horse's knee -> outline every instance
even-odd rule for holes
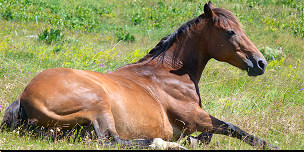
[[[213,134],[211,133],[201,133],[197,138],[200,142],[206,145],[210,144]]]
[[[213,134],[211,133],[206,133],[204,132],[202,133],[196,137],[192,136],[191,135],[186,137],[185,144],[187,144],[192,147],[197,147],[202,144],[205,145],[206,145],[210,144]]]

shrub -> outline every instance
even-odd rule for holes
[[[14,19],[13,18],[13,14],[11,10],[9,9],[7,9],[3,15],[2,13],[3,18],[6,20]]]

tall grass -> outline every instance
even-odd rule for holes
[[[8,1],[0,0],[0,103],[1,107],[0,118],[2,120],[6,107],[15,100],[30,80],[38,73],[48,68],[64,67],[108,73],[123,65],[134,62],[143,57],[163,37],[171,33],[183,23],[203,13],[203,7],[206,2],[195,0],[170,0],[166,1],[158,0],[149,1],[139,0],[108,1],[86,0],[81,1],[59,0],[52,1],[26,0]],[[222,7],[232,11],[240,21],[246,34],[263,53],[269,62],[264,75],[256,77],[248,77],[246,73],[230,65],[213,60],[207,64],[199,85],[204,110],[212,115],[225,121],[230,122],[251,133],[283,149],[304,149],[304,127],[302,121],[304,117],[304,50],[304,15],[304,2],[300,0],[216,0],[212,3],[218,7]],[[105,149],[95,141],[87,141],[75,142],[67,140],[52,141],[47,138],[36,139],[30,134],[21,136],[16,132],[1,132],[0,137],[0,149]],[[238,140],[225,136],[215,135],[210,145],[197,148],[200,149],[253,149],[250,146]],[[53,40],[39,39],[38,35],[42,36],[43,32],[54,36]],[[58,41],[55,34],[51,34],[51,30],[60,30]]]

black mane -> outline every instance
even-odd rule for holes
[[[138,61],[139,62],[140,62],[150,57],[153,57],[148,61],[150,61],[159,56],[162,54],[162,56],[159,61],[163,61],[166,51],[171,47],[176,40],[181,34],[186,33],[188,32],[191,26],[195,25],[202,20],[203,17],[204,19],[204,14],[201,15],[185,23],[176,30],[171,34],[167,36],[162,38],[158,44],[152,49],[149,52],[145,57]]]

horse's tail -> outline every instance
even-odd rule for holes
[[[27,116],[24,110],[20,105],[20,100],[16,100],[10,105],[9,106],[6,110],[3,120],[1,124],[0,129],[1,130],[5,128],[11,130],[11,129],[15,130],[18,126],[22,125],[22,124],[27,117]]]

